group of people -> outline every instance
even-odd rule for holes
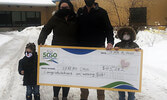
[[[110,51],[113,47],[114,43],[114,39],[113,28],[110,22],[107,12],[96,3],[95,0],[84,0],[86,5],[78,10],[77,15],[74,11],[73,4],[69,1],[71,0],[61,0],[58,6],[58,10],[51,18],[45,26],[43,27],[38,40],[38,45],[44,45],[48,35],[53,31],[53,34],[52,45],[71,46],[86,47],[90,47],[105,48],[105,41],[107,38],[107,44],[106,49]],[[24,76],[23,80],[25,85],[27,89],[26,94],[26,100],[32,100],[32,94],[34,94],[34,99],[36,100],[40,100],[39,86],[37,84],[37,58],[36,47],[34,43],[28,43],[26,46],[25,52],[25,56],[19,62],[19,67],[18,69],[20,74]],[[119,51],[119,48],[132,49],[136,49],[137,52],[139,49],[139,47],[134,41],[136,37],[136,33],[133,29],[133,28],[128,27],[124,27],[124,28],[119,29],[117,33],[119,39],[122,41],[116,44],[115,45],[115,49]],[[81,88],[81,96],[80,100],[88,100],[89,91],[90,90]],[[54,85],[53,90],[54,93],[53,100],[59,100],[59,97],[58,97],[61,87],[55,86]],[[62,95],[62,100],[67,100],[67,98],[70,88],[68,87],[62,87],[63,94]],[[104,90],[97,90],[97,96],[98,100],[105,100],[105,95]],[[128,100],[134,100],[135,98],[135,93],[133,92],[128,92]],[[119,94],[119,100],[125,100],[125,92],[120,91]]]

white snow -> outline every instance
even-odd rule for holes
[[[139,100],[167,100],[167,84],[166,86],[167,80],[167,52],[166,54],[167,48],[167,30],[165,31],[153,30],[144,30],[146,31],[141,31],[138,33],[136,41],[144,51],[143,71],[142,88],[142,92],[140,93],[136,93],[136,99]],[[1,39],[0,48],[0,100],[25,100],[25,92],[26,90],[24,86],[22,86],[22,76],[19,75],[17,70],[18,68],[18,62],[24,55],[25,45],[29,42],[33,42],[37,44],[37,40],[42,27],[41,25],[40,27],[29,27],[20,32],[16,31],[8,32],[1,32],[0,35],[0,41]],[[53,90],[51,86],[41,86],[40,89],[41,96],[41,100],[52,100],[53,96]],[[70,100],[79,100],[80,98],[80,89],[76,88],[71,88],[68,98]],[[105,91],[106,96],[106,100],[118,100],[118,93],[115,91]],[[96,90],[91,89],[90,91],[89,100],[97,100]],[[50,34],[47,39],[46,44],[49,45],[51,44],[52,36],[52,34]],[[117,43],[119,40],[116,39]],[[60,95],[62,95],[61,92]]]
[[[0,46],[1,46],[6,43],[10,41],[11,39],[12,41],[12,37],[0,34],[0,41],[1,39]]]

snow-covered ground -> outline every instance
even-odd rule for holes
[[[152,29],[148,31],[141,31],[138,33],[136,41],[144,51],[143,71],[142,88],[142,92],[140,93],[136,93],[136,99],[139,100],[167,100],[167,84],[166,86],[167,80],[167,52],[166,54],[167,48],[167,34],[166,36],[167,30],[163,31],[153,30]],[[8,32],[1,32],[0,35],[0,41],[1,39],[0,46],[0,100],[25,100],[25,92],[26,90],[24,86],[22,86],[22,76],[19,75],[17,70],[18,70],[18,60],[24,56],[24,52],[25,46],[28,42],[32,42],[37,43],[37,40],[42,27],[42,26],[39,27],[31,27],[27,28],[20,32],[16,31]],[[41,96],[41,100],[52,100],[53,96],[53,91],[51,86],[41,86],[40,89]],[[76,88],[71,88],[71,89],[68,96],[69,100],[79,100],[80,98],[80,89]],[[118,93],[115,91],[105,91],[106,95],[106,100],[118,100]],[[91,89],[93,90],[90,90],[89,100],[97,100],[96,90]],[[46,42],[47,45],[50,45],[52,37],[52,33],[48,38]],[[120,40],[115,40],[118,41]]]

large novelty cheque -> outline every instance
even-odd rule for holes
[[[38,85],[58,86],[67,87],[87,88],[96,89],[113,90],[120,91],[139,92],[141,91],[142,69],[142,60],[143,52],[142,50],[138,51],[125,49],[120,49],[119,51],[111,50],[107,50],[100,48],[85,48],[83,47],[79,48],[75,47],[47,46],[39,46],[38,68]]]

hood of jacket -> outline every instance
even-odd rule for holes
[[[123,36],[125,32],[131,36],[129,37],[131,37],[129,41],[134,41],[136,38],[136,34],[135,30],[131,27],[122,27],[124,28],[120,28],[117,33],[118,38],[121,40],[123,40]]]

